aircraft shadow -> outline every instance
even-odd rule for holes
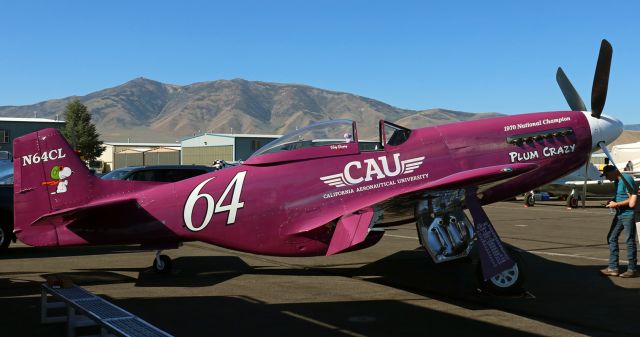
[[[332,268],[326,271],[332,274],[340,273],[350,277],[366,277],[367,280],[423,295],[470,309],[486,309],[487,306],[538,320],[548,321],[580,333],[590,334],[594,330],[606,333],[636,335],[640,330],[640,322],[637,318],[637,306],[640,300],[640,287],[635,279],[626,280],[629,287],[615,285],[610,278],[599,275],[600,266],[580,266],[548,260],[531,253],[521,252],[527,268],[525,288],[534,296],[503,297],[487,295],[476,290],[475,269],[471,264],[449,264],[437,265],[431,262],[421,250],[412,251],[401,251],[359,268]]]
[[[27,246],[15,247],[10,248],[0,254],[0,260],[19,259],[23,259],[27,258],[31,259],[38,258],[63,257],[82,256],[94,255],[132,253],[140,252],[141,248],[137,245],[108,245],[106,246],[81,246],[59,247],[31,247]]]
[[[480,332],[493,336],[538,336],[533,333],[518,330],[394,300],[319,302],[268,304],[252,298],[236,296],[194,296],[190,297],[175,297],[107,299],[166,331],[176,336],[301,336],[309,337],[324,336],[475,336]],[[40,325],[36,309],[39,303],[38,297],[0,298],[0,317],[15,317],[3,323],[3,336],[42,336],[65,335],[65,324]]]
[[[180,257],[174,259],[174,273],[170,275],[157,275],[148,268],[88,269],[62,273],[81,285],[132,283],[139,287],[205,287],[222,283],[241,275],[332,276],[358,278],[432,298],[472,310],[483,310],[494,308],[584,334],[592,334],[596,331],[603,335],[634,335],[640,331],[640,321],[636,317],[640,294],[638,279],[618,280],[617,284],[598,274],[599,266],[583,266],[549,260],[527,252],[521,253],[527,266],[526,288],[534,296],[500,297],[480,293],[476,290],[475,267],[468,263],[434,264],[422,249],[398,251],[381,259],[364,265],[304,266],[295,267],[249,266],[241,258],[233,256],[202,256]],[[437,335],[465,335],[459,330],[464,324],[486,324],[431,311],[427,309],[390,300],[376,301],[274,305],[258,304],[237,298],[204,296],[154,299],[129,299],[116,301],[132,307],[141,306],[141,310],[131,309],[153,319],[155,311],[170,312],[176,308],[177,313],[158,320],[158,325],[170,327],[174,319],[177,325],[189,318],[189,325],[201,326],[200,336],[205,331],[218,332],[218,328],[235,335],[252,334],[247,325],[274,328],[274,334],[296,335],[296,329],[284,331],[280,328],[288,323],[294,326],[307,326],[310,321],[326,322],[321,329],[314,323],[317,334],[340,334],[342,328],[366,335],[381,336],[389,332],[383,326],[412,329],[427,321],[424,317],[435,317],[428,325],[436,324],[435,330],[424,325],[424,331],[438,331]],[[39,283],[12,280],[9,273],[1,273],[0,278],[0,310],[6,310],[7,303],[18,301],[17,296],[39,294]],[[521,331],[511,331],[495,326],[476,326],[483,334],[516,335]],[[375,329],[358,326],[359,320],[371,320],[363,316],[375,317]],[[251,324],[243,324],[231,313],[252,319]],[[138,277],[125,276],[120,272],[138,272]],[[344,317],[354,317],[355,322],[343,323]],[[274,316],[273,323],[259,315]],[[327,325],[340,327],[327,332]],[[357,314],[360,307],[369,314]],[[241,314],[243,309],[256,315]],[[402,317],[413,317],[416,321],[408,321]],[[380,317],[380,312],[387,312],[389,316]],[[454,329],[442,322],[452,322]],[[199,314],[205,322],[198,323]],[[37,305],[32,303],[32,310],[37,310]],[[354,313],[342,313],[350,308]],[[225,306],[230,306],[229,313],[225,312]],[[396,317],[394,310],[403,313]]]
[[[127,282],[134,283],[138,287],[204,287],[213,285],[224,282],[238,276],[245,274],[252,273],[252,268],[244,262],[241,258],[234,256],[189,256],[185,257],[179,257],[172,260],[173,269],[170,275],[160,275],[153,271],[151,267],[135,268],[105,268],[77,269],[77,272],[65,273],[57,274],[68,276],[72,278],[76,284],[82,285],[87,284],[82,275],[91,278],[98,273],[110,273],[118,275],[116,272],[137,272],[139,277],[135,278],[129,277]],[[105,282],[107,283],[116,283],[117,282]]]

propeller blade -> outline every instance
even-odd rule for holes
[[[561,67],[558,67],[556,75],[556,80],[564,96],[572,111],[588,111],[582,99],[564,72]]]
[[[603,39],[601,45],[593,82],[591,97],[591,106],[592,116],[596,118],[600,118],[606,101],[612,55],[612,46],[607,40]]]

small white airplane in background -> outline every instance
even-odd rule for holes
[[[614,183],[605,178],[600,176],[601,172],[592,164],[586,168],[581,168],[564,177],[542,186],[524,195],[524,202],[525,206],[530,207],[534,206],[537,200],[545,200],[549,195],[558,196],[566,199],[567,207],[577,208],[582,200],[585,200],[583,191],[585,182],[587,186],[586,191],[587,198],[600,198],[604,199],[613,197],[614,193]],[[634,176],[634,180],[639,184],[640,180],[639,176],[640,172],[636,171],[622,171]]]

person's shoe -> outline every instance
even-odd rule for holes
[[[627,270],[627,271],[619,275],[620,277],[625,278],[635,278],[637,276],[637,272],[634,270]]]
[[[616,269],[607,268],[600,270],[600,272],[602,275],[609,276],[619,276],[619,271]]]

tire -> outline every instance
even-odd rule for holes
[[[507,251],[514,261],[515,263],[514,267],[486,281],[484,279],[480,263],[478,263],[476,271],[477,280],[481,290],[497,295],[519,295],[524,292],[525,272],[526,267],[520,254],[518,251],[510,247],[506,247]]]
[[[161,255],[156,259],[154,259],[153,265],[153,269],[156,273],[161,274],[168,274],[171,272],[172,268],[172,261],[170,257],[166,255]],[[158,261],[159,258],[160,262],[159,264]]]
[[[525,205],[529,207],[534,207],[535,205],[535,195],[530,193],[525,195]]]
[[[570,195],[567,200],[567,207],[573,208],[577,208],[579,207],[579,203],[581,199],[581,198],[574,195]]]
[[[11,226],[4,224],[0,224],[0,251],[2,251],[6,250],[9,246],[13,238],[11,228],[12,230]]]

